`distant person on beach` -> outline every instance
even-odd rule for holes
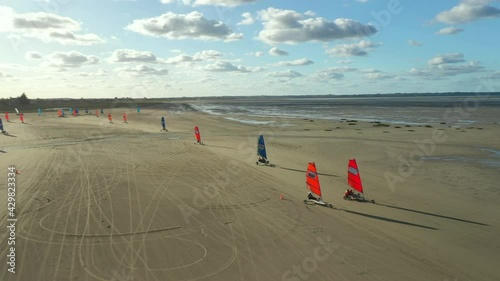
[[[344,194],[344,199],[346,199],[350,197],[354,197],[354,191],[353,193],[352,189],[347,189]]]

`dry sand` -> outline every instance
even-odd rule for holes
[[[16,274],[8,273],[6,264],[7,230],[1,230],[0,280],[121,280],[436,280],[500,280],[500,226],[498,170],[475,162],[413,160],[417,164],[402,169],[399,157],[406,159],[420,150],[414,141],[432,140],[433,132],[441,132],[431,156],[488,157],[488,152],[476,149],[482,147],[500,150],[500,125],[473,125],[484,128],[457,129],[433,123],[434,128],[416,127],[375,127],[370,123],[333,122],[297,119],[285,121],[295,126],[267,126],[247,125],[196,112],[175,114],[159,108],[143,109],[140,114],[127,109],[129,124],[123,123],[121,116],[125,109],[112,109],[115,123],[110,125],[105,117],[86,116],[58,118],[54,112],[39,117],[34,113],[25,115],[27,124],[22,124],[12,114],[13,123],[5,123],[6,129],[13,137],[0,136],[1,187],[5,190],[7,167],[14,164],[20,172],[17,178]],[[346,171],[348,158],[357,158],[367,197],[376,200],[376,204],[345,201],[341,197],[346,187]],[[316,161],[325,199],[334,205],[333,209],[303,203],[306,193],[304,171],[308,161]],[[255,166],[256,136],[265,133],[270,161],[275,167]],[[0,193],[0,219],[6,224],[6,191]],[[205,146],[194,145],[194,125],[199,125]],[[388,173],[401,177],[392,188],[385,178]],[[166,116],[169,132],[161,132],[159,120],[162,115]]]

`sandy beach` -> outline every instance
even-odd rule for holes
[[[11,115],[12,122],[3,124],[11,136],[0,136],[1,186],[6,189],[7,166],[16,166],[20,174],[16,175],[16,274],[7,272],[7,244],[9,233],[5,228],[0,233],[2,247],[0,280],[80,280],[158,280],[382,280],[482,281],[499,280],[500,240],[500,196],[498,167],[484,165],[495,151],[500,151],[500,124],[477,124],[457,128],[438,123],[425,126],[384,125],[353,120],[274,119],[273,125],[251,125],[195,111],[173,112],[162,106],[143,108],[140,114],[131,109],[104,109],[113,114],[114,123],[110,124],[105,116],[84,115],[76,117],[57,118],[57,112],[46,112],[40,117],[35,113],[25,113],[26,124],[21,124],[17,116]],[[352,157],[357,159],[367,198],[376,200],[374,204],[342,200],[346,185],[347,163]],[[302,203],[306,196],[305,169],[311,160],[317,164],[324,200],[333,204],[333,209]],[[274,167],[256,166],[256,144],[259,133],[265,135],[269,159]],[[7,216],[7,192],[0,193],[0,219],[5,223]],[[195,144],[193,126],[199,126],[205,146]],[[168,132],[161,131],[160,116],[166,117]],[[128,113],[128,123],[123,122],[122,115]],[[474,161],[452,161],[456,158]]]

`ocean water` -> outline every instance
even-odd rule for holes
[[[353,119],[360,121],[375,121],[399,124],[413,124],[417,125],[445,123],[452,126],[462,126],[475,123],[490,124],[500,122],[500,94],[486,97],[478,97],[474,96],[464,97],[455,96],[449,97],[432,96],[428,97],[414,97],[342,98],[292,98],[288,97],[268,98],[236,98],[218,101],[207,101],[189,104],[196,110],[215,115],[222,115],[231,120],[244,123],[263,124],[271,124],[276,117],[320,119],[330,120]],[[254,120],[250,117],[258,117],[258,120]]]

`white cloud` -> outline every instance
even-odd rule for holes
[[[11,35],[18,34],[23,37],[28,38],[33,38],[41,40],[46,43],[55,42],[64,45],[91,45],[105,42],[97,34],[89,33],[79,34],[81,27],[79,23],[69,17],[65,17],[54,14],[42,12],[17,14],[15,11],[7,7],[0,7],[0,32],[10,33]]]
[[[453,7],[449,10],[444,11],[440,13],[436,16],[436,20],[443,23],[450,24],[457,24],[471,22],[483,18],[491,18],[500,17],[500,9],[488,5],[489,1],[475,0],[477,1],[463,1],[459,4]]]
[[[312,17],[316,15],[315,12],[314,12],[310,10],[307,11],[303,14],[310,17]]]
[[[151,52],[145,51],[140,51],[129,49],[116,49],[108,60],[111,62],[156,62],[157,60],[156,56]]]
[[[98,64],[100,61],[98,57],[91,55],[88,56],[76,51],[71,51],[69,52],[55,52],[47,56],[48,62],[47,66],[61,68],[78,68],[85,65],[89,65]]]
[[[259,0],[195,0],[193,4],[194,6],[205,5],[224,6],[228,7],[232,7],[239,6],[244,4],[251,3],[258,1]]]
[[[191,56],[184,54],[180,54],[174,57],[168,58],[166,61],[166,63],[171,64],[176,64],[188,62],[192,62],[196,60]]]
[[[327,82],[331,80],[339,80],[343,78],[344,78],[344,76],[343,72],[348,72],[346,71],[341,70],[338,68],[328,68],[315,73],[310,77],[314,80],[317,80]]]
[[[215,63],[206,65],[204,70],[215,72],[245,72],[243,73],[252,72],[256,72],[261,71],[264,69],[260,67],[248,67],[240,65],[237,66],[229,62],[225,61],[216,61]]]
[[[347,57],[350,56],[365,56],[375,47],[377,47],[381,45],[381,43],[374,43],[370,41],[364,40],[359,41],[361,42],[350,44],[345,44],[337,45],[330,49],[326,50],[326,53],[331,55]]]
[[[350,60],[340,60],[338,61],[337,62],[337,63],[342,64],[350,64],[353,62]]]
[[[219,51],[213,50],[203,50],[203,51],[195,53],[193,56],[193,59],[196,60],[215,60],[221,57],[222,55]]]
[[[12,75],[4,72],[0,72],[0,79],[8,78],[12,78],[14,76]]]
[[[303,59],[298,59],[290,61],[283,61],[276,63],[276,65],[281,66],[302,66],[309,65],[314,63],[313,61],[305,58],[301,58]]]
[[[412,46],[421,46],[424,45],[420,42],[413,40],[408,40],[407,43]]]
[[[251,13],[247,12],[246,12],[241,15],[244,18],[236,25],[250,25],[254,23],[255,22],[255,18],[253,17]]]
[[[158,37],[165,37],[171,39],[182,39],[189,38],[203,40],[233,40],[240,35],[233,33],[230,27],[220,21],[206,19],[201,12],[194,11],[188,14],[176,14],[169,12],[156,17],[134,20],[132,24],[128,25],[125,29],[139,33],[143,35]]]
[[[251,53],[247,53],[247,55],[258,57],[261,57],[265,54],[262,52],[249,52]]]
[[[231,33],[233,34],[229,34],[224,41],[225,42],[231,42],[243,39],[243,34],[241,33]]]
[[[268,75],[272,77],[283,78],[295,78],[303,76],[301,73],[295,71],[288,69],[290,70],[282,71],[277,71],[269,73]]]
[[[140,64],[135,67],[131,68],[132,67],[123,67],[117,68],[114,70],[126,76],[132,75],[130,76],[137,76],[158,75],[166,75],[170,72],[167,69],[163,68],[159,68],[157,69],[144,64]]]
[[[280,43],[286,43],[291,44],[310,41],[325,42],[332,41],[338,39],[354,38],[363,37],[375,34],[377,31],[372,25],[364,25],[357,21],[350,19],[341,18],[333,20],[328,20],[320,17],[314,18],[304,18],[308,16],[299,13],[293,10],[280,10],[272,7],[258,12],[261,20],[264,26],[263,30],[259,34],[259,38],[263,41],[269,44]]]
[[[385,73],[377,72],[379,73],[368,73],[364,75],[363,76],[364,79],[375,80],[383,80],[397,77],[394,75],[389,74]]]
[[[429,60],[428,63],[430,65],[437,65],[453,63],[457,63],[464,62],[464,59],[463,54],[457,53],[449,53],[451,54],[447,54],[439,55]]]
[[[287,51],[279,49],[280,48],[274,47],[269,50],[269,54],[273,56],[285,56],[289,54]]]
[[[460,74],[472,73],[480,71],[485,68],[481,66],[479,62],[475,61],[472,61],[465,64],[445,64],[437,65],[434,69],[439,75],[446,76],[454,76]]]
[[[445,27],[447,28],[443,28],[437,32],[436,31],[436,35],[451,35],[459,33],[464,31],[464,29],[453,27]]]
[[[25,54],[25,59],[29,60],[33,60],[42,59],[43,57],[44,56],[40,53],[36,51],[31,51],[33,52],[29,52]]]
[[[425,69],[412,68],[409,73],[410,75],[423,78],[430,80],[438,80],[442,79],[446,77],[453,76],[470,73],[482,72],[484,68],[478,61],[472,61],[465,63],[460,62],[465,62],[462,54],[447,54],[438,56],[428,61],[429,66]]]

